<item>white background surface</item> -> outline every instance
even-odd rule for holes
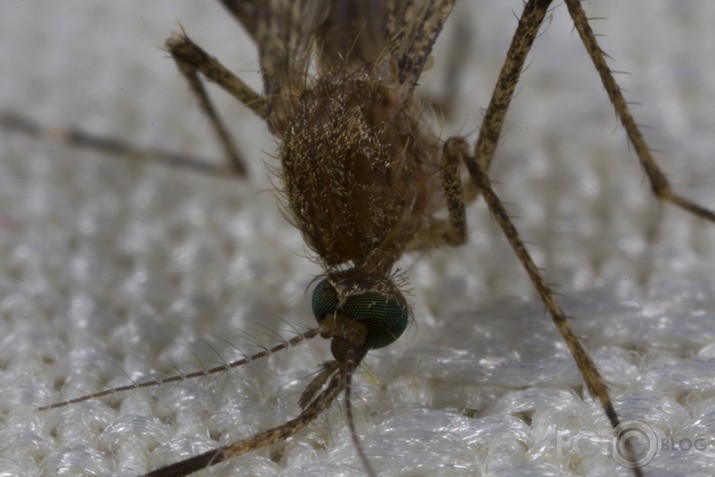
[[[35,406],[134,380],[199,369],[276,342],[275,331],[291,337],[291,327],[313,326],[306,288],[319,269],[306,258],[301,238],[278,212],[265,162],[276,167],[274,142],[258,119],[236,102],[216,94],[252,168],[253,181],[244,183],[113,160],[55,142],[2,134],[0,160],[0,475],[133,475],[262,430],[296,415],[299,394],[328,352],[326,343],[317,341],[227,376],[150,391],[140,391],[41,414]],[[564,306],[611,385],[617,409],[624,419],[640,419],[668,439],[708,439],[706,451],[658,451],[647,475],[712,475],[715,467],[715,308],[712,273],[715,268],[715,228],[651,199],[646,183],[562,4],[538,41],[507,125],[493,175],[535,257],[562,294]],[[586,397],[574,365],[527,280],[482,205],[470,208],[471,241],[465,247],[406,257],[399,265],[410,276],[415,322],[398,343],[365,361],[374,378],[360,379],[355,404],[363,445],[380,475],[629,475],[607,456],[594,452],[556,454],[557,432],[608,435],[602,411]],[[158,48],[180,20],[192,38],[258,88],[256,51],[219,4],[188,2],[5,1],[0,12],[0,105],[55,124],[72,124],[139,143],[221,157],[209,128],[168,56]],[[715,4],[707,0],[584,2],[598,32],[625,89],[648,139],[679,192],[715,207],[715,60]],[[213,469],[205,475],[362,475],[340,406],[333,409],[290,442]],[[441,133],[475,135],[521,7],[521,1],[464,2],[457,17],[470,22],[473,34],[456,117]],[[425,88],[439,90],[440,59],[449,43],[439,44],[435,68],[424,77]]]

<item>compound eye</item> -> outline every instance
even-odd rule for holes
[[[409,312],[406,305],[395,300],[375,293],[367,293],[349,297],[340,311],[343,315],[364,325],[367,329],[366,345],[368,349],[376,349],[389,345],[400,337],[407,327],[409,316]]]
[[[389,345],[400,337],[406,328],[409,320],[409,310],[403,302],[375,293],[367,293],[350,296],[346,299],[342,307],[340,307],[338,293],[328,280],[324,279],[314,289],[312,297],[312,308],[314,316],[319,323],[336,313],[363,325],[367,331],[365,346],[369,349],[376,349]]]
[[[323,279],[316,287],[313,292],[311,303],[314,316],[319,323],[323,321],[327,317],[334,314],[337,310],[339,301],[337,292],[327,279]]]

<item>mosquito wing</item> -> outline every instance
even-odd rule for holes
[[[456,0],[332,0],[328,14],[319,29],[320,57],[322,68],[343,68],[357,64],[366,65],[372,73],[379,72],[383,81],[394,80],[411,92],[428,59],[435,41]]]
[[[298,96],[309,87],[311,63],[315,58],[318,74],[362,68],[386,83],[393,83],[397,97],[409,98],[431,53],[433,45],[456,0],[220,0],[254,39],[259,49],[259,61],[264,83],[264,92],[269,108],[269,123],[275,134],[281,135],[287,118],[291,117]],[[317,45],[317,55],[312,54]]]
[[[320,25],[324,21],[330,6],[331,0],[221,0],[225,7],[233,14],[255,41],[259,52],[259,61],[269,113],[269,122],[274,132],[280,135],[282,121],[271,116],[290,116],[292,101],[284,101],[289,98],[293,98],[306,88],[314,41]]]

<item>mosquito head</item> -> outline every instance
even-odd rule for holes
[[[364,353],[371,349],[376,349],[389,345],[400,337],[406,328],[409,318],[409,308],[402,294],[389,279],[369,275],[354,269],[341,272],[331,273],[315,287],[312,298],[312,310],[321,327],[321,336],[332,339],[331,349],[336,360],[342,361],[347,351],[351,350]]]

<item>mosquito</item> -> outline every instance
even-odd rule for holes
[[[599,402],[614,429],[621,423],[605,382],[587,351],[571,330],[565,313],[529,254],[509,216],[492,187],[488,175],[505,117],[527,55],[551,6],[551,0],[527,1],[474,148],[459,135],[441,141],[429,124],[430,107],[416,93],[416,86],[431,57],[433,46],[454,6],[454,0],[365,2],[333,1],[221,1],[224,5],[254,40],[258,50],[264,91],[258,93],[205,52],[183,31],[172,36],[165,45],[214,125],[234,175],[243,177],[248,169],[204,90],[203,80],[215,82],[262,118],[279,141],[280,176],[288,214],[325,270],[313,289],[312,308],[319,325],[283,344],[250,357],[235,366],[267,356],[319,335],[330,340],[334,359],[324,365],[300,397],[301,413],[285,423],[256,435],[151,472],[147,476],[186,475],[262,447],[273,445],[297,433],[342,397],[359,457],[369,475],[375,473],[357,438],[350,402],[354,375],[369,351],[391,345],[405,330],[412,311],[403,293],[404,283],[394,264],[405,252],[463,244],[466,239],[465,205],[477,199],[485,201],[533,284],[578,365],[590,394]],[[657,197],[712,222],[714,213],[674,193],[651,154],[608,67],[578,0],[565,0],[568,11]],[[36,125],[9,117],[9,125],[36,134]],[[48,406],[52,408],[124,390],[115,389]],[[92,140],[75,134],[69,140],[92,145]],[[446,220],[434,216],[445,209],[449,213]],[[634,475],[642,475],[642,468],[635,466]]]

